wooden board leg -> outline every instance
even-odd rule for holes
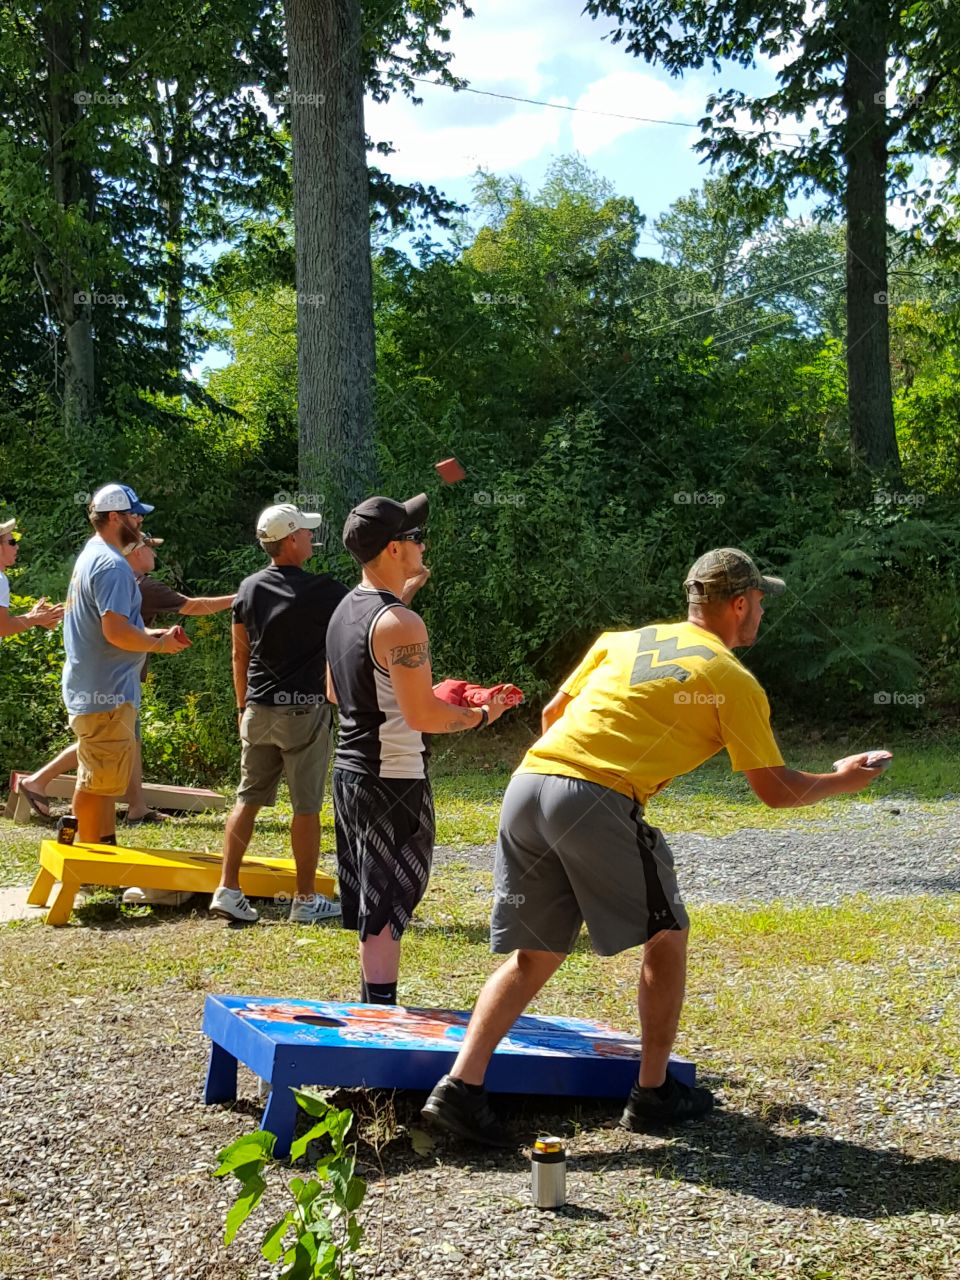
[[[45,924],[55,926],[62,926],[67,924],[72,913],[76,891],[79,887],[79,882],[65,881],[61,885],[45,918]]]
[[[50,891],[56,882],[55,876],[45,868],[41,866],[26,899],[27,904],[41,907],[47,904]]]
[[[219,1044],[212,1043],[209,1063],[204,1092],[204,1102],[208,1104],[235,1100],[237,1093],[237,1059]]]
[[[274,1083],[261,1122],[261,1129],[276,1135],[274,1153],[278,1158],[288,1157],[295,1130],[298,1110],[296,1100],[290,1087],[285,1084]]]
[[[18,825],[27,825],[33,811],[26,797],[18,790],[15,794],[15,800],[12,817],[14,822]]]

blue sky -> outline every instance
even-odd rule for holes
[[[383,164],[397,179],[432,183],[451,197],[468,203],[477,166],[520,176],[535,191],[553,157],[576,150],[622,194],[632,196],[651,222],[677,198],[702,183],[708,172],[692,149],[699,130],[627,121],[483,97],[422,85],[422,107],[398,98],[385,105],[367,102],[366,125],[373,138],[392,140],[398,151]],[[774,67],[767,61],[755,70],[728,68],[718,79],[705,70],[676,80],[602,39],[613,24],[583,17],[575,0],[477,0],[474,18],[451,20],[452,70],[475,88],[593,110],[695,123],[704,113],[708,92],[732,84],[762,93],[775,88]]]
[[[521,177],[535,193],[554,157],[577,151],[595,171],[612,182],[618,195],[632,196],[649,221],[640,241],[643,252],[658,256],[649,224],[679,197],[702,184],[709,171],[692,149],[701,134],[694,124],[704,113],[709,92],[733,84],[759,94],[775,88],[775,66],[764,59],[755,70],[730,67],[718,78],[706,70],[676,80],[602,38],[614,25],[584,17],[576,0],[475,0],[473,19],[451,18],[452,71],[480,90],[542,100],[591,111],[690,122],[691,128],[652,124],[524,104],[423,85],[420,107],[399,95],[384,105],[367,100],[365,124],[374,141],[392,141],[397,153],[375,160],[396,179],[433,185],[452,199],[469,205],[477,168]],[[227,352],[210,350],[200,359],[193,372],[219,367],[230,361]]]

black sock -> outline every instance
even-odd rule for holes
[[[665,1101],[670,1097],[672,1083],[669,1074],[665,1078],[664,1082],[656,1090],[657,1094],[660,1099]]]
[[[369,1002],[369,995],[366,981],[361,972],[360,989],[360,1002],[365,1004]]]
[[[469,1094],[476,1095],[482,1094],[484,1091],[484,1084],[472,1084],[461,1080],[459,1082]]]
[[[389,1006],[396,1005],[397,983],[374,983],[366,982],[367,1002],[371,1004]]]

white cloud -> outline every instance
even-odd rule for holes
[[[398,100],[386,105],[366,104],[367,131],[377,138],[387,138],[394,144],[397,154],[386,159],[385,166],[392,173],[430,183],[441,182],[445,179],[469,176],[480,166],[499,172],[514,170],[546,150],[555,150],[561,147],[562,114],[547,108],[517,105],[508,115],[488,124],[444,124],[442,109],[437,105],[427,112],[427,98],[449,94],[448,90],[427,88],[422,109]]]
[[[477,89],[601,111],[694,120],[701,114],[706,91],[695,82],[680,89],[640,68],[644,65],[601,37],[609,27],[583,16],[575,6],[559,6],[552,0],[484,0],[473,19],[451,18],[449,46],[455,55],[450,69]],[[478,166],[500,172],[515,171],[549,153],[577,150],[589,155],[645,124],[587,115],[425,86],[417,86],[425,102],[419,108],[398,97],[387,104],[366,103],[367,130],[375,140],[391,140],[398,151],[384,163],[397,178],[435,183],[471,175]],[[678,130],[677,146],[687,148],[690,137]]]
[[[573,104],[583,113],[572,116],[573,144],[576,150],[589,155],[612,143],[622,136],[639,129],[651,128],[650,124],[610,116],[642,116],[657,120],[680,120],[695,121],[702,112],[704,97],[692,84],[680,91],[642,71],[621,70],[610,73],[588,85]],[[609,115],[591,115],[586,112],[605,112]],[[679,132],[678,140],[689,136]]]

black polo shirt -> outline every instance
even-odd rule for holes
[[[339,582],[326,574],[311,574],[299,567],[272,565],[242,580],[232,608],[233,622],[244,626],[251,647],[247,676],[247,702],[271,707],[296,705],[306,698],[313,700],[325,696],[326,632],[332,613],[349,591]]]

